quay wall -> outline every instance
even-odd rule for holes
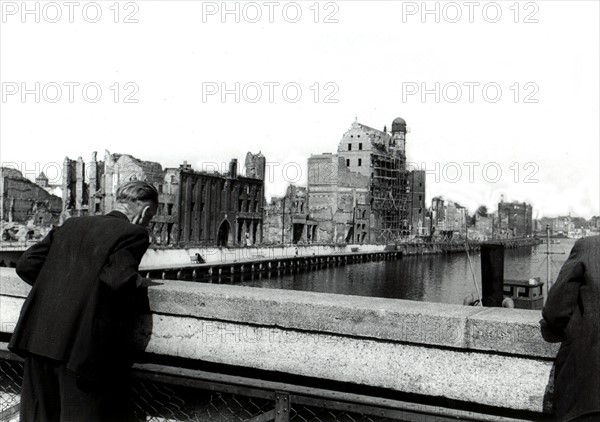
[[[318,256],[351,253],[354,249],[362,253],[379,252],[385,251],[386,245],[344,245],[316,244],[314,245],[293,245],[281,247],[268,247],[222,248],[214,247],[149,249],[144,256],[140,265],[141,271],[161,268],[192,265],[191,258],[197,253],[205,260],[206,264],[219,264],[282,258],[298,256]]]
[[[553,361],[559,345],[546,343],[542,338],[539,329],[540,311],[475,307],[342,295],[163,280],[162,284],[148,287],[150,313],[140,319],[137,334],[139,343],[146,345],[146,352],[163,355],[369,386],[429,397],[440,397],[499,408],[546,413],[551,411]],[[1,268],[0,273],[0,331],[11,333],[29,287],[18,279],[13,269]]]
[[[409,242],[397,244],[397,250],[402,252],[405,255],[419,255],[436,254],[459,253],[463,253],[468,249],[469,252],[478,251],[482,245],[488,243],[501,244],[508,249],[526,246],[534,246],[541,242],[534,238],[517,238],[515,239],[499,239],[492,242],[472,241],[466,242]]]
[[[346,254],[354,252],[367,253],[383,252],[391,247],[385,245],[321,244],[312,244],[310,245],[296,245],[268,247],[244,247],[240,248],[218,247],[159,248],[150,248],[143,257],[140,267],[141,271],[167,268],[193,266],[198,264],[190,259],[199,253],[207,265],[282,258],[298,256],[328,256],[338,254]],[[404,255],[418,255],[456,253],[465,252],[465,243],[453,242],[433,242],[429,243],[419,242],[404,242],[390,246],[394,247]],[[5,266],[14,266],[22,253],[28,246],[9,250],[4,248],[0,252],[0,256],[5,262]],[[534,245],[540,243],[535,239],[530,238],[526,239],[506,239],[494,241],[504,244],[508,248]],[[482,242],[470,241],[468,247],[470,252],[478,250]]]
[[[147,270],[196,265],[190,259],[198,253],[204,259],[206,264],[218,264],[294,257],[317,256],[329,256],[337,254],[382,252],[394,247],[404,255],[417,255],[455,253],[464,253],[467,246],[470,252],[479,250],[482,242],[469,241],[466,247],[464,242],[434,242],[430,243],[418,242],[406,242],[393,245],[355,244],[340,245],[332,244],[297,245],[269,247],[222,248],[214,247],[149,249],[143,257],[140,267],[142,271]],[[539,243],[536,239],[528,238],[526,239],[511,239],[495,240],[494,243],[502,243],[507,248],[535,245]]]

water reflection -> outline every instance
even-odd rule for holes
[[[297,269],[284,273],[258,276],[259,274],[239,276],[232,279],[224,278],[222,282],[249,286],[367,296],[393,298],[442,303],[462,304],[463,298],[469,294],[475,292],[474,282],[481,288],[480,254],[470,254],[473,269],[472,273],[467,255],[462,254],[440,255],[408,256],[396,261],[379,261],[339,266],[331,266],[315,270],[305,271]],[[546,245],[505,250],[505,279],[526,279],[539,276],[542,281],[546,281]],[[573,239],[561,239],[561,244],[551,244],[551,263],[552,278],[555,279],[562,264],[566,259],[574,243]]]

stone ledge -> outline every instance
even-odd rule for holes
[[[152,318],[152,333],[146,332],[147,351],[152,353],[265,370],[365,385],[428,396],[447,398],[492,406],[545,413],[551,409],[549,391],[552,374],[552,362],[498,354],[446,349],[325,334],[301,332],[271,327],[261,327],[203,319],[155,314]]]
[[[560,343],[548,343],[542,338],[539,321],[542,317],[540,311],[535,311],[519,309],[485,308],[485,310],[475,315],[470,316],[467,321],[467,329],[469,340],[469,348],[477,350],[484,350],[519,355],[533,356],[553,359],[557,354]]]
[[[463,348],[467,346],[465,333],[467,317],[480,311],[475,308],[366,297],[225,285],[205,284],[194,284],[182,282],[167,282],[163,285],[149,289],[149,297],[152,311],[162,314],[180,315],[301,330],[413,343]]]
[[[20,298],[13,297],[9,297],[0,295],[0,332],[7,333],[12,333],[16,325],[24,299]]]
[[[539,328],[540,312],[536,311],[495,308],[486,308],[379,298],[226,285],[187,282],[166,280],[160,285],[149,287],[150,308],[153,313],[184,316],[298,330],[435,346],[497,352],[530,357],[553,358],[558,351],[558,344],[549,344],[542,339]],[[20,280],[13,269],[2,268],[0,272],[0,295],[25,297],[30,287]]]
[[[513,409],[548,413],[551,408],[552,362],[547,360],[458,349],[452,349],[323,333],[299,331],[274,327],[259,326],[176,315],[163,315],[155,313],[142,318],[136,332],[138,344],[144,345],[147,353],[192,359],[223,364],[366,385],[422,395],[447,398],[469,402]],[[24,298],[0,297],[0,319],[2,331],[11,332]]]
[[[0,295],[5,296],[26,297],[30,290],[30,286],[18,277],[14,268],[10,268],[0,267]]]

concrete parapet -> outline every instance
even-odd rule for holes
[[[152,332],[147,331],[148,324],[140,326],[140,339],[148,342],[146,350],[152,353],[377,387],[434,397],[440,397],[503,408],[540,412],[549,412],[553,361],[558,346],[545,343],[539,333],[540,311],[472,307],[364,297],[164,280],[162,285],[149,287]],[[0,321],[3,332],[11,332],[27,289],[10,268],[0,271]]]
[[[545,342],[541,335],[540,328],[541,312],[521,309],[491,308],[485,308],[480,312],[471,316],[467,322],[467,330],[469,334],[469,347],[476,350],[486,350],[501,353],[553,359],[557,354],[559,345]]]

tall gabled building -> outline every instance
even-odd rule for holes
[[[310,215],[319,222],[318,240],[326,242],[369,243],[383,243],[397,241],[417,233],[419,218],[415,216],[413,224],[413,209],[410,180],[417,181],[421,203],[415,204],[417,215],[419,210],[424,214],[425,186],[425,172],[417,171],[418,175],[409,173],[406,168],[406,122],[400,117],[392,122],[391,132],[378,130],[355,121],[343,136],[338,146],[337,155],[328,153],[311,156],[308,161],[308,184]]]

